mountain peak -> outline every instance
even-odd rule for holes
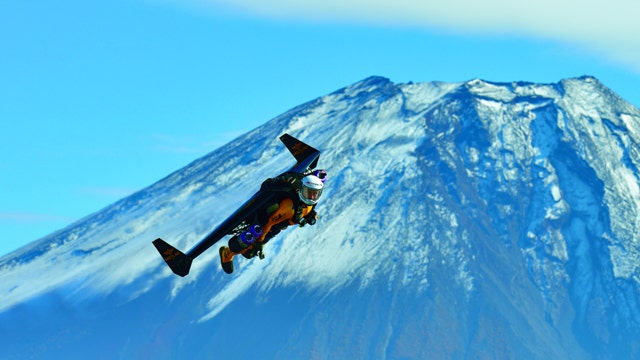
[[[640,110],[621,100],[592,77],[561,80],[558,84],[497,83],[476,79],[461,83],[440,82],[395,84],[383,77],[371,77],[290,110],[153,185],[33,245],[0,260],[1,323],[19,326],[6,331],[0,357],[16,356],[48,357],[36,339],[55,340],[59,349],[84,357],[119,349],[124,357],[155,353],[159,342],[165,347],[160,357],[201,357],[208,355],[256,358],[255,349],[222,346],[230,333],[259,332],[253,343],[265,357],[309,357],[318,352],[334,358],[355,358],[494,357],[540,358],[637,357],[640,333],[638,242],[640,220],[638,155]],[[157,255],[150,241],[161,236],[184,250],[192,246],[258,189],[263,178],[276,175],[294,161],[276,138],[286,132],[321,150],[319,166],[330,172],[322,200],[316,208],[321,218],[315,226],[285,231],[265,246],[265,261],[240,259],[232,277],[220,271],[216,248],[198,258],[188,278],[175,278]],[[74,340],[59,339],[64,331]],[[55,325],[42,327],[42,318]]]

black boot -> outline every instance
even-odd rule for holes
[[[233,273],[234,269],[233,262],[234,253],[226,246],[222,246],[219,250],[220,259],[221,263],[221,266],[226,273],[229,274]]]

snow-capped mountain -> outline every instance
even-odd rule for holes
[[[529,359],[632,358],[640,356],[640,244],[640,150],[640,111],[591,77],[564,80],[556,84],[494,83],[478,80],[461,83],[394,84],[386,78],[372,77],[297,107],[137,193],[62,230],[0,259],[0,358],[83,358],[322,359],[525,358]],[[330,172],[318,211],[321,217],[316,225],[285,231],[265,246],[266,260],[236,258],[236,273],[227,276],[220,268],[216,246],[195,260],[190,275],[181,279],[170,272],[150,242],[158,236],[187,251],[258,189],[262,180],[286,170],[295,161],[277,138],[286,132],[321,150],[319,166]]]

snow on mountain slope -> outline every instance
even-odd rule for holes
[[[297,107],[141,191],[65,229],[0,259],[0,323],[5,335],[0,356],[47,358],[68,357],[241,358],[443,358],[573,358],[638,356],[640,326],[638,261],[640,112],[592,77],[564,80],[556,84],[494,83],[478,80],[461,83],[394,84],[384,78],[372,77]],[[236,259],[236,272],[229,277],[220,270],[216,246],[195,260],[190,276],[178,278],[167,269],[150,242],[160,236],[186,251],[258,189],[262,180],[287,169],[295,161],[277,139],[285,131],[321,150],[320,165],[331,175],[318,210],[322,217],[316,226],[286,231],[267,245],[265,261]]]

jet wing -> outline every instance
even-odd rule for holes
[[[296,159],[297,163],[288,172],[303,173],[308,170],[314,169],[317,165],[320,153],[318,150],[285,133],[280,139]]]
[[[154,245],[172,271],[176,274],[183,277],[188,274],[193,260],[225,236],[231,233],[245,219],[251,216],[256,211],[272,200],[276,195],[276,193],[267,191],[258,191],[225,220],[203,239],[185,254],[160,238],[153,241]],[[319,158],[320,152],[314,148],[287,134],[283,134],[280,139],[298,162],[287,172],[303,173],[316,167]]]

